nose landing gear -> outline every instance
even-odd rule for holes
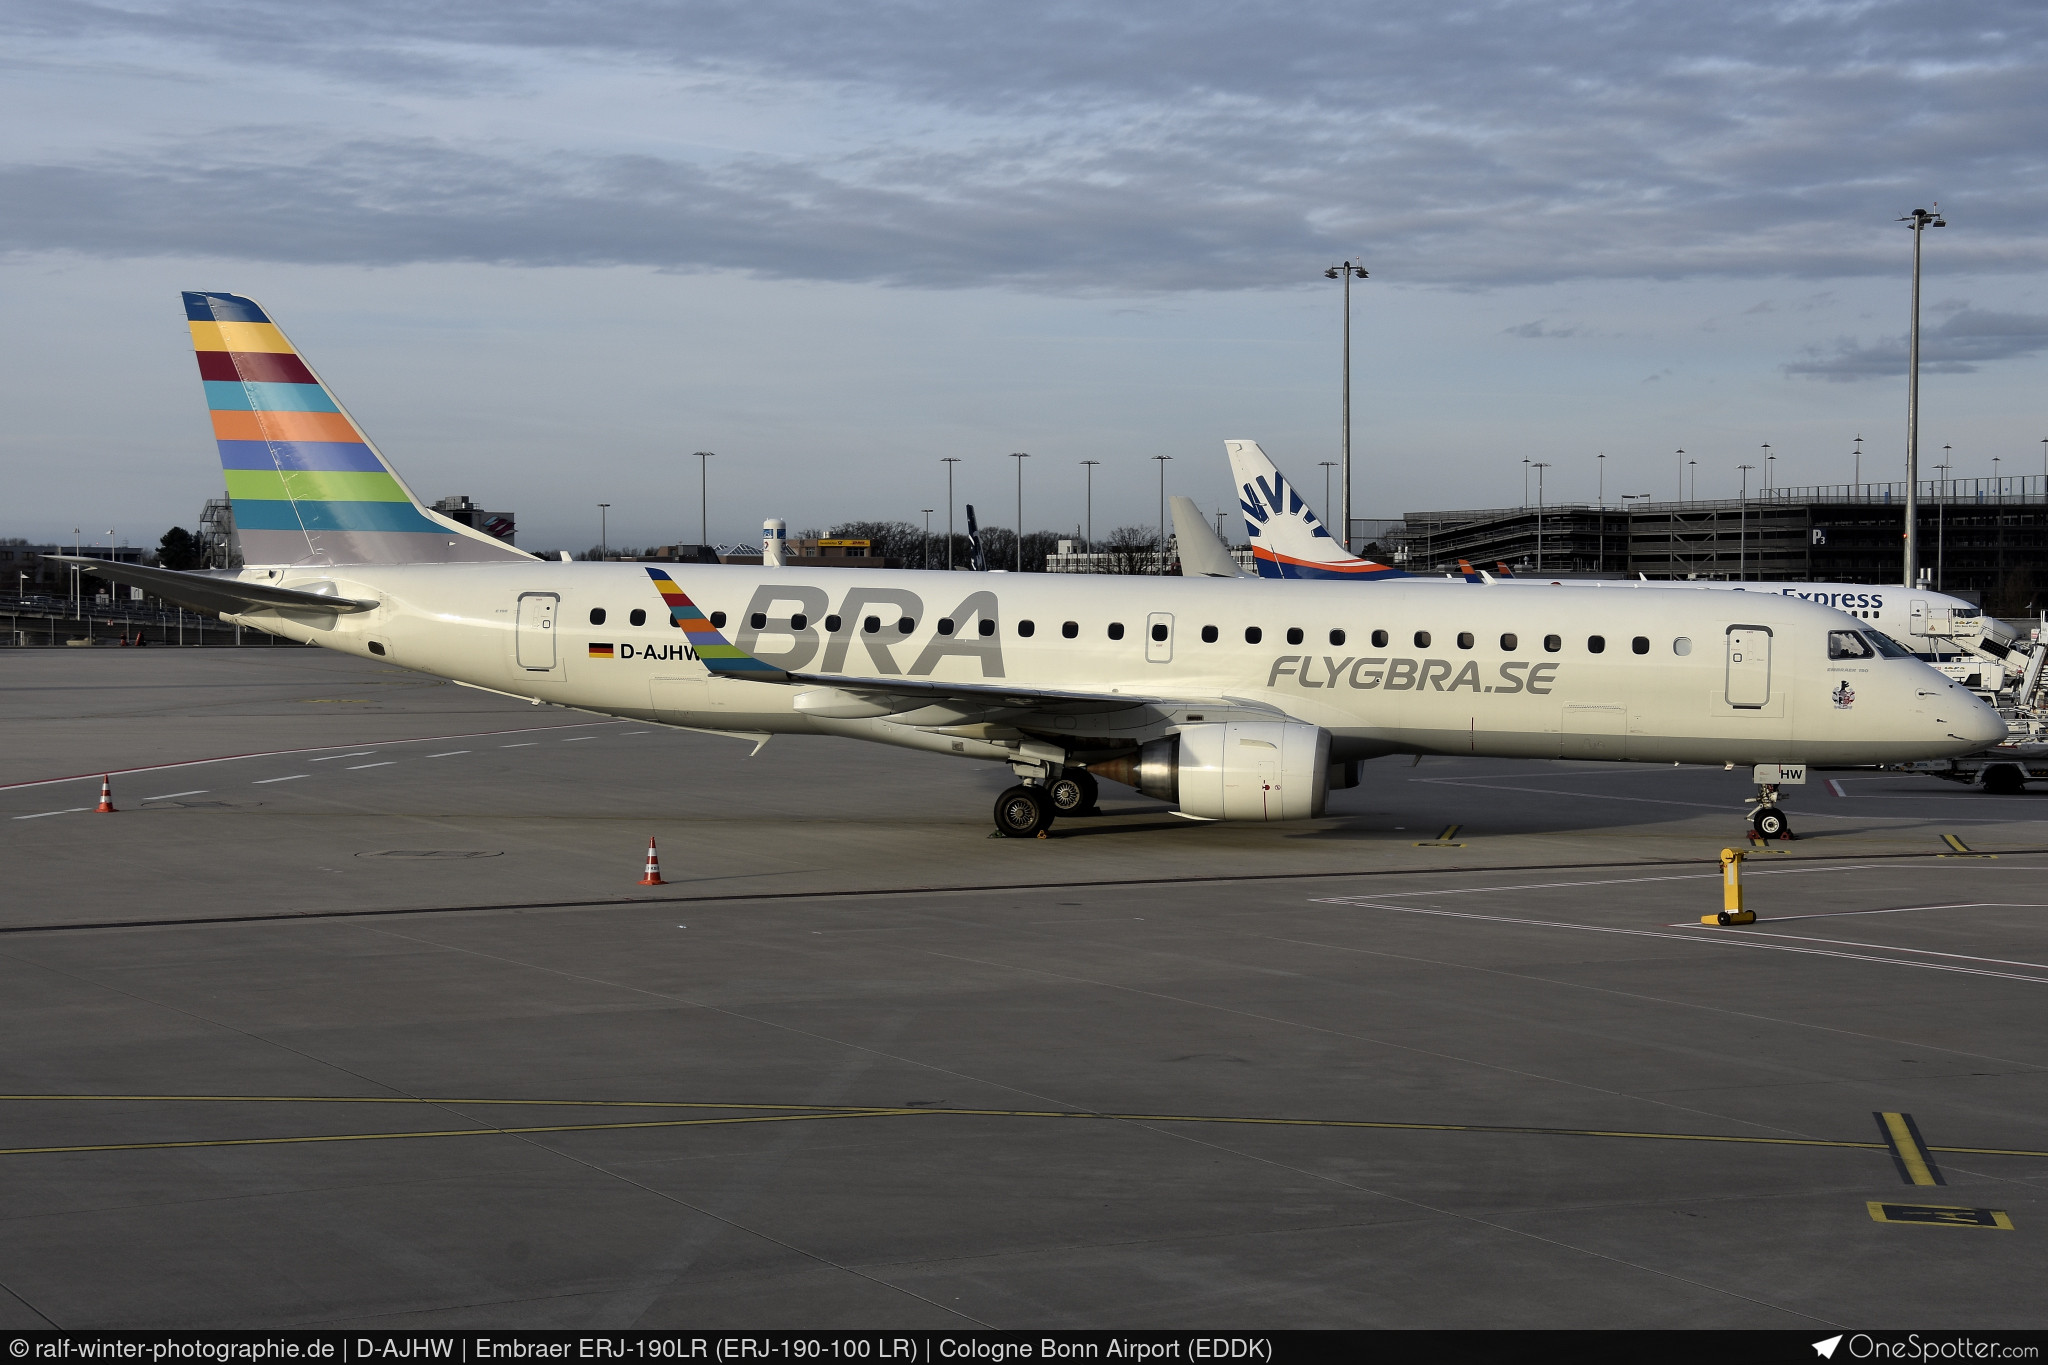
[[[1758,784],[1756,799],[1748,814],[1752,832],[1752,839],[1760,843],[1775,839],[1790,841],[1798,838],[1791,830],[1787,816],[1778,806],[1778,786],[1774,784]]]

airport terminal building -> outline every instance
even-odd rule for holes
[[[1505,562],[1519,575],[1897,582],[1901,573],[1905,486],[1901,483],[1769,488],[1740,499],[1659,502],[1632,498],[1615,507],[1582,504],[1407,513],[1400,521],[1353,521],[1354,538],[1379,550],[1365,550],[1415,572],[1455,572],[1461,559],[1488,571]],[[2023,614],[2040,609],[2048,576],[2048,478],[2028,477],[1923,482],[1918,512],[1922,565],[1937,590],[1978,594],[1993,612]]]

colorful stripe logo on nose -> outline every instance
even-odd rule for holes
[[[673,625],[683,630],[698,660],[715,674],[762,681],[785,681],[788,675],[785,671],[751,656],[729,643],[671,578],[661,570],[649,567],[647,572],[669,609]]]

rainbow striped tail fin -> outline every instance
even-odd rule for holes
[[[764,682],[785,682],[789,676],[785,670],[753,657],[727,641],[666,572],[649,566],[646,570],[670,611],[672,624],[683,630],[696,657],[714,675]]]
[[[321,565],[474,562],[534,558],[524,552],[424,507],[257,303],[234,294],[186,291],[182,298],[212,419],[244,562],[253,565]]]

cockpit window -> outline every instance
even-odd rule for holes
[[[1831,660],[1852,659],[1867,659],[1875,657],[1876,651],[1858,632],[1850,630],[1835,630],[1828,633],[1828,655]]]
[[[1862,632],[1864,637],[1882,656],[1892,658],[1915,658],[1913,652],[1882,632],[1872,629]]]

